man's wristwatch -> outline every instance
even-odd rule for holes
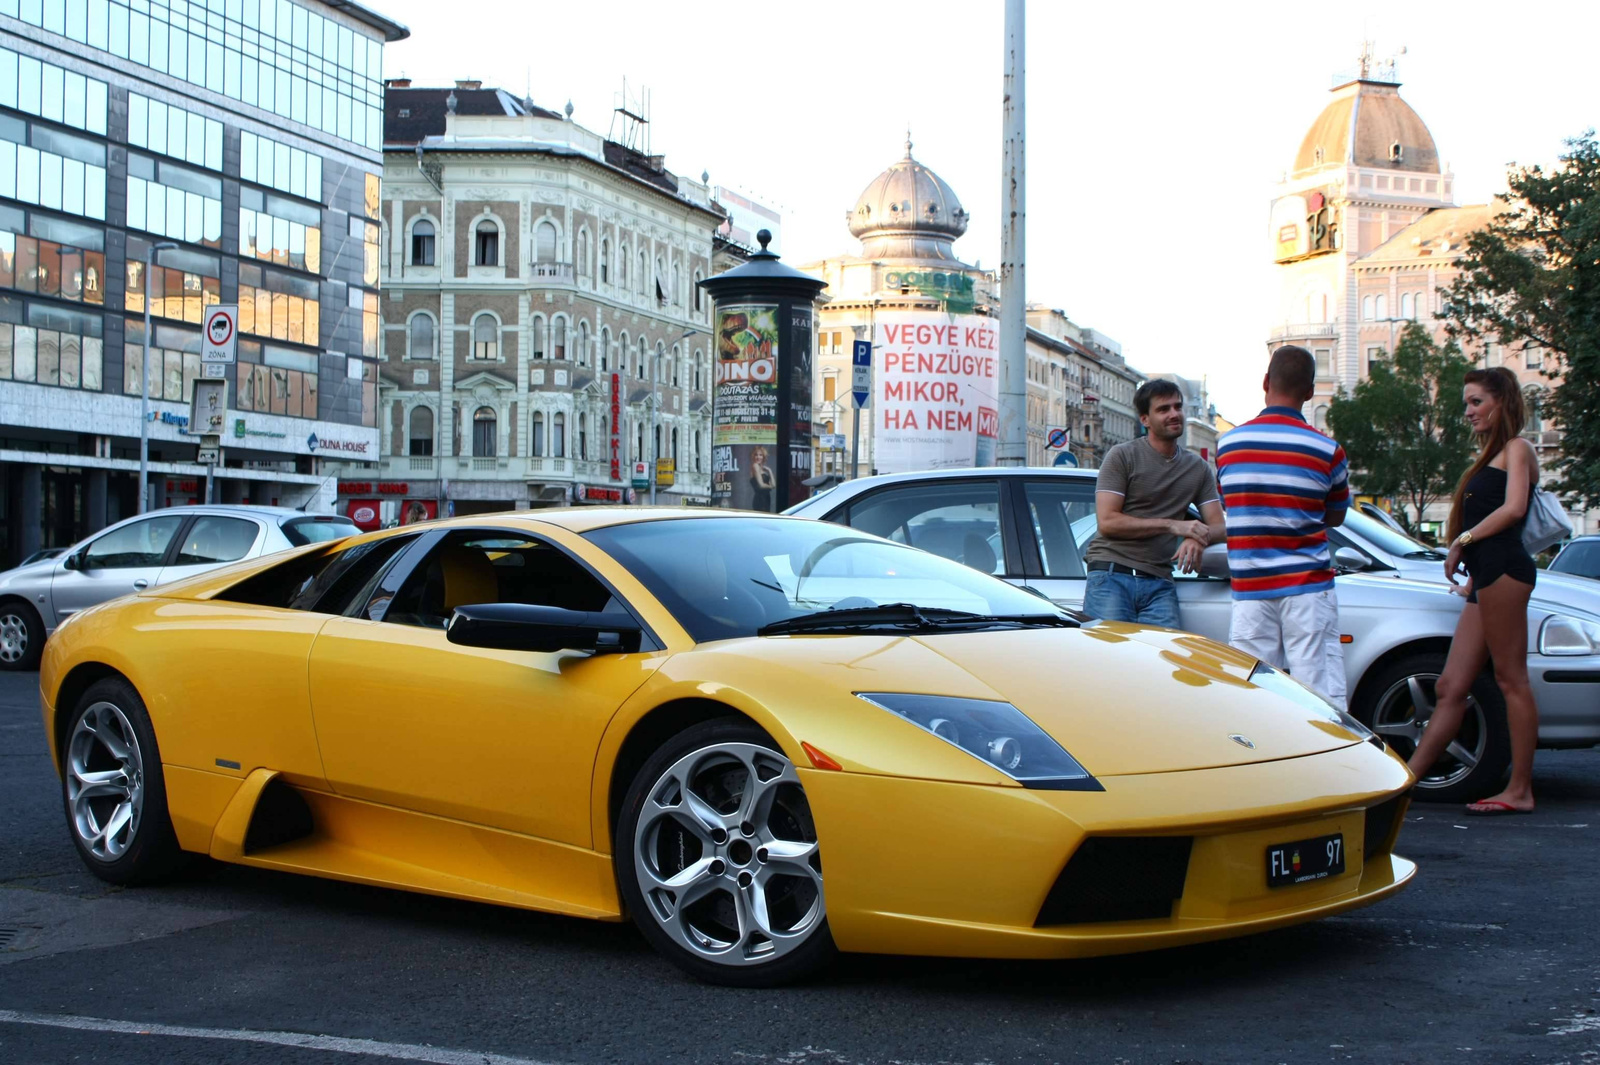
[[[1472,532],[1469,530],[1461,533],[1456,540],[1456,545],[1463,547],[1470,545],[1473,540]]]

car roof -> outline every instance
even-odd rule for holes
[[[522,527],[534,532],[541,525],[558,527],[577,534],[583,534],[597,529],[646,522],[676,520],[723,520],[733,518],[762,518],[803,521],[810,519],[791,518],[769,512],[697,507],[601,506],[586,505],[564,508],[541,508],[536,510],[500,511],[416,523],[381,532],[388,533],[423,528],[439,528]]]
[[[293,518],[303,518],[350,521],[345,515],[306,512],[291,507],[238,504],[191,504],[154,509],[136,517],[146,517],[168,514],[186,515],[193,514],[215,514],[270,519],[280,524]]]

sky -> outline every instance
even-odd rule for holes
[[[1027,9],[1027,296],[1119,341],[1130,364],[1143,371],[1205,376],[1220,414],[1237,421],[1255,414],[1278,289],[1266,233],[1272,193],[1339,74],[1352,71],[1364,38],[1379,58],[1397,54],[1401,94],[1425,121],[1455,178],[1457,203],[1482,203],[1503,189],[1507,164],[1554,164],[1564,141],[1600,123],[1600,87],[1593,79],[1593,42],[1600,27],[1600,4],[1592,0],[1428,3],[1397,0],[1336,5],[1146,3],[1084,4],[1034,0]],[[623,94],[649,89],[651,147],[676,172],[742,191],[783,212],[782,255],[792,264],[859,251],[845,217],[871,179],[902,155],[909,127],[916,157],[951,184],[972,218],[955,251],[965,261],[993,269],[1000,260],[1003,2],[997,0],[903,4],[872,0],[683,5],[633,0],[527,5],[479,0],[370,0],[372,7],[412,28],[412,37],[386,49],[385,76],[410,76],[419,87],[477,78],[559,112],[570,99],[577,123],[606,134]]]

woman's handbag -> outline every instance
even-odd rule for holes
[[[1572,536],[1574,529],[1555,495],[1543,489],[1535,489],[1526,513],[1522,542],[1530,554],[1536,554]]]

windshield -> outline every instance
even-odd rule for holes
[[[283,524],[282,531],[291,544],[299,546],[339,539],[359,533],[360,529],[348,519],[343,517],[310,516],[288,520]]]
[[[1405,558],[1419,553],[1434,553],[1436,549],[1351,508],[1347,513],[1341,528],[1359,538],[1379,551],[1393,556]]]
[[[651,591],[697,642],[749,636],[772,623],[832,609],[849,610],[894,604],[983,615],[1032,616],[1061,613],[1037,596],[947,559],[824,522],[753,517],[684,519],[634,523],[591,531],[586,537],[615,558]]]
[[[1561,552],[1548,568],[1552,571],[1591,577],[1600,577],[1600,540],[1575,541]]]

